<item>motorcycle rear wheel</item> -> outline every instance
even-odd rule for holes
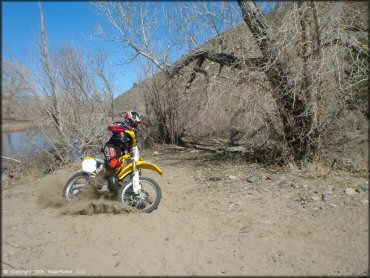
[[[63,196],[66,200],[70,202],[71,201],[78,200],[81,195],[81,194],[86,188],[91,186],[90,176],[87,173],[83,172],[78,172],[69,179],[66,184],[63,191]]]
[[[142,212],[146,212],[149,213],[157,209],[161,199],[162,195],[161,190],[157,182],[150,178],[144,177],[140,177],[139,181],[141,185],[142,189],[139,195],[134,194],[133,189],[133,184],[131,180],[123,184],[121,188],[118,193],[118,200],[123,206],[127,206],[136,208]]]

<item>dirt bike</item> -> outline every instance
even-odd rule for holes
[[[112,188],[106,178],[108,169],[105,160],[97,157],[85,156],[82,162],[82,171],[78,172],[69,179],[66,184],[63,191],[63,197],[68,201],[73,201],[78,200],[82,193],[89,188],[93,188],[94,192],[100,195],[116,196],[118,201],[124,206],[134,207],[143,212],[151,212],[158,208],[161,198],[161,190],[157,182],[150,178],[142,176],[142,170],[146,169],[154,171],[161,175],[163,174],[162,170],[156,165],[144,160],[139,151],[136,140],[136,134],[132,131],[126,129],[125,133],[132,138],[132,150],[131,154],[125,154],[119,158],[122,166],[115,170],[118,178],[117,187]]]

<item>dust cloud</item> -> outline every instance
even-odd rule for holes
[[[124,207],[117,201],[115,197],[108,198],[95,192],[93,188],[89,188],[83,192],[79,194],[79,200],[72,202],[67,202],[63,197],[63,190],[66,182],[56,177],[48,180],[48,182],[42,185],[39,192],[39,203],[42,208],[53,208],[58,209],[61,215],[82,215],[105,214],[124,214],[136,212],[138,211],[134,208]]]

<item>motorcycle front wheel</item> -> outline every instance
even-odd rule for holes
[[[83,172],[78,172],[69,179],[66,184],[63,191],[63,197],[68,201],[78,200],[81,196],[81,195],[87,188],[91,186],[90,176],[87,173]]]
[[[149,213],[157,209],[161,199],[162,195],[161,190],[158,184],[152,179],[145,177],[140,177],[139,181],[141,185],[141,191],[136,195],[133,191],[133,185],[132,180],[125,183],[121,188],[118,193],[118,200],[122,205],[136,208],[142,212],[146,212]]]

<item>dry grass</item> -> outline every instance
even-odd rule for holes
[[[333,174],[344,173],[348,175],[352,175],[364,177],[368,177],[369,173],[366,159],[361,156],[357,156],[353,159],[348,159],[343,158],[337,159],[330,159],[322,157],[318,156],[311,161],[302,161],[298,164],[294,161],[287,164],[288,169],[294,174],[301,175],[312,178],[325,178]]]
[[[288,163],[288,167],[293,174],[297,174],[312,178],[325,178],[329,176],[332,172],[332,170],[330,166],[319,160],[313,160],[315,161],[303,162],[299,165],[298,165],[294,162],[290,162]]]

